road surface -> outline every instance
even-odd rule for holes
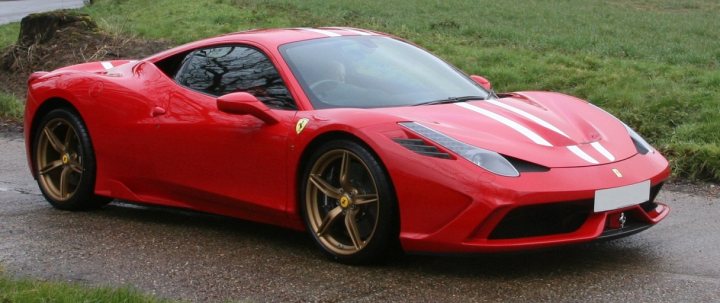
[[[66,9],[79,8],[84,5],[83,0],[0,0],[0,24],[4,24],[19,21],[24,17],[31,13],[45,12],[60,9]]]
[[[41,279],[78,282],[92,285],[131,286],[150,294],[199,302],[222,302],[229,300],[296,302],[383,302],[388,301],[423,302],[720,302],[720,198],[716,192],[699,194],[665,191],[659,197],[672,207],[671,215],[657,226],[625,239],[530,253],[466,257],[406,256],[386,266],[356,267],[341,265],[324,259],[305,234],[253,223],[207,215],[138,206],[116,202],[101,210],[90,212],[70,212],[54,210],[43,199],[27,170],[22,139],[16,134],[0,134],[0,265],[11,274]]]

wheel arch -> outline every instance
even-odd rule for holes
[[[28,135],[27,139],[31,141],[27,145],[31,148],[28,152],[28,160],[33,178],[37,179],[35,163],[32,158],[35,153],[35,138],[38,125],[44,116],[53,110],[60,108],[65,108],[74,112],[83,122],[85,121],[77,108],[69,101],[61,97],[50,97],[41,103],[39,107],[35,111],[31,121],[29,130],[27,130]]]
[[[300,209],[302,201],[302,197],[300,197],[300,188],[303,184],[303,179],[302,177],[307,165],[311,165],[308,161],[314,152],[326,143],[338,140],[346,140],[354,142],[364,147],[374,157],[385,172],[391,191],[394,196],[393,198],[397,201],[397,198],[394,184],[387,167],[380,156],[372,147],[372,146],[356,135],[346,131],[338,130],[333,130],[321,134],[312,139],[304,148],[296,163],[294,178],[294,195],[295,201],[292,205],[296,208],[291,212],[300,219]],[[398,210],[396,213],[398,224],[400,219]]]

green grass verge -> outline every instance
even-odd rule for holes
[[[0,91],[0,117],[14,119],[18,119],[22,118],[23,112],[23,106],[17,98],[13,95],[7,94]]]
[[[21,101],[15,96],[0,91],[0,119],[3,118],[17,119],[22,118],[23,110]],[[19,32],[19,22],[12,23],[0,26],[0,55],[2,55],[1,50],[14,43],[17,39]]]
[[[20,26],[19,22],[12,23],[0,26],[0,50],[11,44],[16,42],[19,34],[19,30]]]
[[[27,279],[17,279],[9,277],[0,270],[0,302],[5,303],[34,302],[51,302],[64,303],[87,302],[127,303],[134,302],[171,302],[163,300],[140,294],[136,291],[131,289],[125,288],[116,289],[112,288],[91,288],[70,283],[46,282]]]
[[[532,90],[560,91],[586,99],[605,108],[635,128],[672,160],[676,175],[702,179],[720,181],[720,165],[714,161],[720,158],[720,39],[720,4],[715,0],[689,0],[531,1],[519,0],[497,1],[456,0],[452,1],[420,0],[413,1],[357,0],[332,1],[322,0],[221,0],[189,1],[97,0],[95,5],[82,9],[108,30],[152,38],[168,39],[178,44],[218,34],[254,28],[339,25],[373,29],[391,33],[415,42],[429,49],[467,72],[487,76],[499,91]],[[6,42],[18,25],[0,26],[0,42]]]

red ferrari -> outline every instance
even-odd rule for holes
[[[394,251],[433,253],[473,253],[531,249],[626,236],[644,230],[666,217],[670,208],[654,200],[670,171],[667,161],[637,133],[610,114],[585,101],[559,93],[543,92],[494,93],[486,78],[466,74],[417,46],[386,34],[354,28],[329,27],[253,30],[196,41],[143,59],[86,63],[31,75],[25,117],[25,133],[29,165],[45,198],[56,208],[67,210],[93,209],[117,199],[219,214],[307,231],[326,255],[345,263],[375,262]]]

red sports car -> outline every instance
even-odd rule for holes
[[[44,196],[56,209],[77,210],[101,207],[112,199],[197,210],[308,231],[324,253],[343,263],[374,262],[393,251],[433,253],[472,253],[531,249],[625,236],[645,229],[665,218],[670,208],[654,200],[670,171],[667,160],[623,122],[586,101],[558,93],[544,92],[495,93],[486,79],[468,75],[426,51],[396,37],[362,29],[331,27],[254,30],[220,36],[180,46],[141,60],[120,60],[79,64],[30,76],[25,118],[28,162]]]

